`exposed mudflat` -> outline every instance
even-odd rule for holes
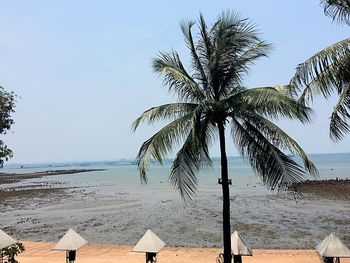
[[[94,243],[135,244],[149,227],[170,246],[213,247],[220,247],[222,243],[222,221],[221,216],[222,202],[220,186],[201,188],[193,202],[183,203],[178,193],[163,182],[146,186],[127,182],[114,184],[96,178],[92,183],[86,184],[80,181],[73,185],[59,179],[62,175],[33,177],[10,181],[1,181],[0,202],[0,227],[18,239],[55,242],[70,228],[76,229],[84,238]],[[232,230],[238,230],[249,245],[255,248],[312,248],[333,231],[348,245],[350,245],[350,220],[349,183],[327,181],[320,183],[308,183],[303,186],[303,198],[297,201],[290,195],[279,195],[263,191],[263,187],[258,185],[232,185],[231,190],[231,214]],[[71,174],[72,178],[78,175]]]
[[[350,201],[350,179],[332,179],[330,180],[308,180],[303,182],[296,185],[301,192],[301,193],[308,194],[317,198],[324,198],[338,200],[345,200]]]
[[[50,176],[68,174],[84,173],[89,172],[100,171],[104,171],[107,169],[66,169],[64,170],[49,170],[36,172],[24,173],[0,173],[0,184],[13,183],[18,182],[21,180],[25,179],[40,178],[46,176]]]

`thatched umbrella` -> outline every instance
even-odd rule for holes
[[[132,251],[135,252],[142,252],[146,253],[146,263],[151,262],[149,263],[155,262],[156,258],[156,254],[166,245],[160,238],[149,229],[148,229],[141,239],[138,242],[133,248]]]
[[[78,234],[72,229],[69,229],[66,233],[56,244],[52,249],[53,250],[62,250],[66,251],[66,261],[67,263],[74,262],[76,257],[76,250],[77,250],[88,243],[88,241],[87,241]]]
[[[332,233],[316,246],[316,249],[320,256],[324,258],[326,262],[333,262],[333,258],[336,258],[336,262],[340,262],[340,258],[350,258],[350,249],[336,236]]]
[[[18,242],[18,241],[7,234],[2,230],[0,228],[0,250],[9,246]]]
[[[2,250],[3,249],[18,242],[18,241],[7,234],[2,230],[0,228],[0,263],[4,262],[3,261]]]
[[[233,256],[233,262],[236,263],[242,263],[242,256],[252,256],[252,252],[250,248],[248,248],[242,238],[236,230],[231,236],[231,249]]]

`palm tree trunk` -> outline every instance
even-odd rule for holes
[[[223,197],[223,231],[224,253],[224,263],[231,263],[231,236],[230,215],[230,198],[229,189],[228,170],[228,166],[226,153],[225,140],[225,128],[223,123],[218,123],[219,137],[220,141],[221,163],[221,178]]]

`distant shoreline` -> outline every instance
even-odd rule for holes
[[[0,173],[0,184],[9,183],[14,183],[24,179],[38,178],[46,176],[62,175],[66,174],[70,174],[83,173],[89,172],[104,171],[108,169],[63,169],[61,170],[49,170],[37,172],[23,173]]]
[[[98,165],[102,165],[125,166],[131,166],[138,165],[134,158],[121,158],[123,159],[107,160],[100,160],[74,161],[54,162],[56,161],[48,162],[22,162],[4,163],[4,169],[20,169],[24,168],[29,169],[46,168],[46,167],[50,169],[55,168],[66,167],[71,165],[75,166]],[[312,160],[312,157],[326,157],[330,155],[346,156],[350,156],[350,152],[342,152],[338,153],[309,153],[308,155]],[[235,155],[233,156],[228,156],[228,160],[245,159],[242,155]],[[171,164],[174,159],[170,158],[164,160],[164,164]],[[212,156],[212,160],[219,162],[221,158],[218,156]],[[154,164],[158,164],[155,161]]]

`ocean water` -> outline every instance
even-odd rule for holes
[[[51,192],[29,198],[18,198],[0,204],[0,210],[4,216],[0,218],[0,227],[20,236],[24,239],[44,241],[55,241],[58,235],[70,227],[74,228],[86,238],[96,243],[111,243],[134,244],[149,227],[169,245],[176,246],[203,246],[207,247],[222,246],[222,230],[221,210],[222,206],[221,187],[216,181],[220,176],[220,160],[215,158],[213,167],[202,170],[198,176],[199,180],[198,191],[192,202],[184,203],[168,181],[170,162],[166,162],[164,166],[154,165],[149,170],[149,182],[146,186],[140,183],[137,168],[133,162],[123,161],[73,163],[28,164],[15,164],[7,166],[3,171],[16,173],[63,169],[107,169],[102,171],[45,177],[25,180],[11,185],[0,185],[0,190],[13,189],[61,189],[58,193]],[[231,192],[231,214],[232,228],[239,231],[250,245],[257,248],[311,248],[331,232],[335,232],[349,244],[350,238],[347,234],[350,229],[350,204],[345,201],[339,201],[308,198],[297,201],[287,194],[278,194],[267,189],[245,161],[239,157],[231,157],[229,161],[229,174],[232,181]],[[319,179],[350,178],[350,153],[345,154],[327,154],[309,155],[319,170]]]
[[[79,185],[106,187],[107,192],[109,187],[115,186],[124,189],[136,189],[149,188],[162,186],[166,187],[169,186],[168,178],[171,165],[171,161],[165,162],[163,166],[157,165],[151,166],[148,172],[148,185],[144,187],[140,184],[137,167],[132,161],[121,160],[121,161],[60,163],[26,164],[16,164],[6,165],[2,171],[5,173],[24,173],[50,170],[69,169],[107,169],[104,171],[52,176],[43,178],[42,180],[66,183],[72,186],[81,186]],[[317,179],[315,180],[342,178],[350,178],[350,153],[342,153],[338,154],[314,154],[309,156],[319,170],[319,178],[308,177],[305,179]],[[228,159],[229,171],[229,176],[232,180],[233,186],[244,186],[248,184],[253,184],[259,188],[263,187],[259,178],[254,172],[246,161],[241,157],[231,157]],[[220,159],[214,158],[213,167],[209,167],[202,170],[198,173],[199,185],[199,189],[206,190],[215,189],[218,187],[217,180],[220,176]],[[257,189],[251,189],[255,192]]]

